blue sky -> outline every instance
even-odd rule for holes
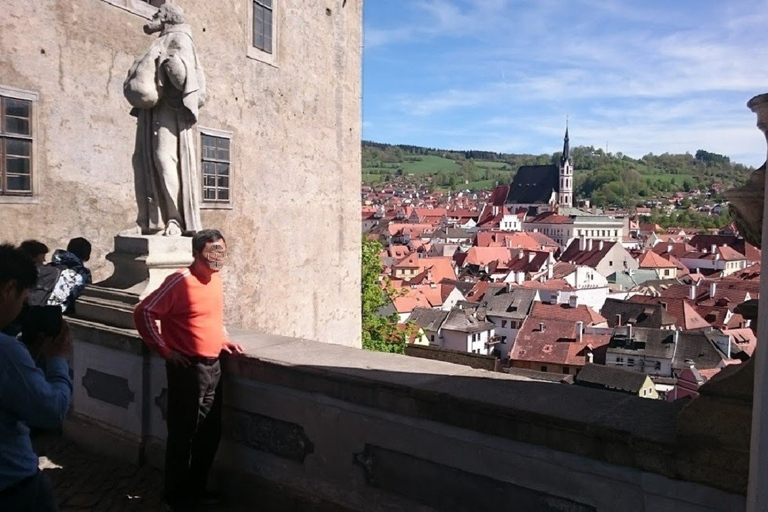
[[[698,148],[727,155],[734,161],[759,167],[765,159],[766,145],[746,104],[752,96],[768,91],[768,0],[388,0],[366,0],[364,4],[363,137],[369,140],[453,149],[473,149],[518,153],[550,153],[560,150],[567,115],[572,145],[590,145],[636,157],[650,154],[695,152]]]

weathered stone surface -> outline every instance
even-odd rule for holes
[[[537,512],[563,512],[585,512],[596,511],[595,507],[575,502],[558,496],[508,483],[436,463],[406,454],[372,445],[366,445],[365,450],[355,456],[355,463],[361,467],[369,484],[429,505],[439,510],[450,511],[481,510],[503,510],[513,504],[515,510]]]
[[[184,11],[178,5],[164,4],[143,28],[146,34],[160,33],[146,52],[133,63],[123,86],[124,95],[132,107],[131,114],[137,117],[136,143],[133,157],[134,181],[138,213],[134,234],[162,231],[163,236],[181,236],[184,230],[194,232],[203,228],[200,219],[201,181],[195,127],[200,109],[205,103],[206,83],[200,57],[195,48],[191,28],[185,21]]]
[[[161,392],[154,400],[154,405],[159,409],[161,416],[164,421],[167,421],[167,400],[168,392],[167,388],[163,388]]]
[[[251,412],[239,410],[229,410],[225,422],[226,428],[225,432],[228,437],[236,442],[255,449],[297,462],[303,463],[306,456],[314,452],[314,446],[300,425],[295,424]]]
[[[114,265],[114,274],[104,281],[97,283],[100,287],[108,289],[113,288],[142,298],[158,288],[164,279],[176,270],[190,265],[193,261],[191,239],[187,237],[169,237],[135,235],[131,236],[115,236],[114,241],[114,249],[107,257]]]
[[[658,494],[660,506],[682,505],[681,511],[707,506],[714,510],[738,510],[743,497],[722,491],[739,492],[749,455],[728,446],[710,443],[707,450],[694,450],[675,435],[675,418],[681,405],[647,400],[606,391],[537,382],[445,363],[363,351],[314,342],[234,330],[229,334],[238,342],[246,341],[247,356],[224,356],[224,404],[225,432],[220,456],[229,471],[250,473],[256,480],[271,480],[291,489],[360,510],[385,510],[392,503],[410,503],[401,510],[430,510],[430,505],[413,505],[413,499],[369,487],[351,460],[368,444],[416,457],[432,463],[561,497],[602,510],[609,504],[631,502],[630,512],[657,511],[644,505],[644,497]],[[144,403],[143,424],[152,423],[142,451],[146,459],[162,464],[161,432],[164,428],[156,400],[162,393],[162,361],[143,365]],[[696,497],[678,495],[684,480]],[[659,479],[644,485],[642,477],[654,473]],[[377,507],[365,507],[370,499]],[[257,417],[255,429],[248,426]]]
[[[227,322],[259,331],[354,346],[360,346],[360,181],[362,2],[334,2],[331,15],[325,15],[326,4],[317,0],[302,2],[276,2],[276,49],[273,66],[249,57],[249,1],[219,0],[213,10],[209,0],[180,1],[194,34],[196,47],[205,67],[209,95],[197,126],[231,133],[231,178],[232,204],[226,209],[205,209],[201,213],[203,226],[220,228],[228,239],[229,259],[223,272]],[[96,282],[112,275],[112,263],[104,258],[113,248],[113,236],[136,220],[131,158],[134,147],[134,122],[122,92],[123,79],[135,57],[145,51],[152,38],[137,36],[147,19],[102,0],[78,2],[0,0],[0,86],[35,92],[40,96],[35,105],[34,169],[40,180],[36,198],[28,204],[7,204],[0,198],[1,217],[15,221],[0,224],[0,239],[16,242],[35,237],[52,247],[64,247],[70,238],[82,235],[93,243],[92,265]],[[287,267],[296,286],[284,286]]]
[[[90,397],[123,408],[128,408],[129,404],[135,401],[135,394],[130,388],[130,384],[126,378],[113,375],[89,368],[82,378],[82,384]]]

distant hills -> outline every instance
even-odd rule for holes
[[[590,146],[571,147],[571,154],[575,170],[575,199],[589,199],[597,206],[631,207],[647,204],[655,199],[665,198],[678,191],[707,190],[717,183],[729,188],[743,184],[753,168],[731,162],[729,157],[699,149],[695,154],[648,154],[636,160],[620,153],[606,153],[601,149]],[[374,184],[392,180],[396,177],[415,183],[430,183],[434,188],[450,190],[468,189],[473,190],[490,189],[498,183],[509,183],[520,166],[556,163],[562,152],[540,155],[499,153],[471,150],[467,151],[447,150],[406,145],[392,145],[362,140],[362,177],[365,184]]]

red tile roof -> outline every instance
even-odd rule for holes
[[[580,245],[581,241],[575,238],[569,245],[560,257],[560,261],[578,265],[588,266],[594,268],[603,260],[611,249],[615,246],[617,242],[608,242],[602,241],[602,250],[600,240],[589,240],[584,242],[587,244],[591,243],[592,250],[581,250]]]
[[[553,251],[559,249],[559,244],[549,237],[539,232],[530,232],[529,235],[531,237],[538,243],[540,247],[547,248],[551,248]]]
[[[666,311],[675,318],[675,325],[684,330],[702,329],[711,326],[693,307],[686,298],[654,297],[637,295],[627,299],[631,302],[650,304],[659,304],[666,305]]]
[[[572,320],[554,319],[550,317],[544,318],[538,318],[531,315],[524,322],[516,338],[509,355],[510,361],[545,363],[581,367],[587,363],[587,355],[590,351],[594,353],[594,361],[598,363],[605,363],[605,350],[611,338],[610,334],[583,334],[579,343],[576,322]],[[540,303],[535,303],[534,307]]]
[[[638,259],[639,268],[652,269],[657,269],[676,268],[676,266],[670,261],[652,251],[648,251]]]
[[[572,223],[573,219],[569,216],[561,215],[554,212],[545,212],[526,222],[529,223],[558,224],[565,224]]]
[[[575,307],[571,307],[567,304],[550,304],[542,302],[535,302],[530,314],[531,317],[545,319],[549,318],[574,322],[581,321],[588,325],[596,325],[606,323],[607,326],[607,320],[597,312],[585,305],[579,305]]]
[[[509,249],[501,247],[471,247],[467,253],[466,259],[464,261],[464,265],[472,265],[485,266],[496,261],[503,263],[505,263],[512,259],[511,251]]]
[[[481,231],[477,232],[473,245],[479,247],[503,247],[514,248],[539,249],[540,245],[528,232],[510,232],[494,230],[487,231]]]

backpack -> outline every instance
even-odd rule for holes
[[[62,271],[68,267],[61,265],[49,265],[38,266],[38,278],[35,286],[30,292],[27,299],[28,306],[45,306],[61,276]]]

